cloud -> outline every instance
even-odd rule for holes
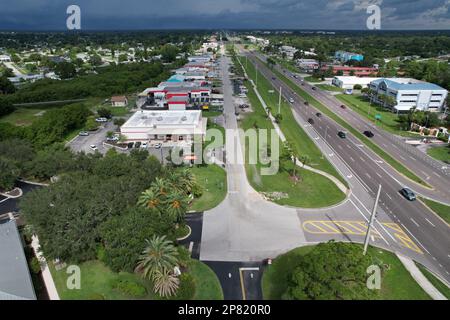
[[[228,0],[224,1],[212,0],[56,0],[18,0],[5,4],[6,0],[0,0],[0,29],[65,29],[66,11],[67,5],[78,4],[82,9],[82,28],[89,29],[204,28],[235,28],[282,29],[286,28],[311,29],[365,29],[367,16],[366,10],[369,5],[380,5],[382,17],[382,27],[388,29],[417,29],[450,28],[449,0],[313,0]]]

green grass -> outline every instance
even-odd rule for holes
[[[203,193],[201,197],[194,200],[191,206],[190,210],[196,211],[200,212],[212,209],[221,203],[225,198],[227,191],[227,185],[226,174],[225,170],[220,167],[216,165],[210,165],[206,166],[193,167],[191,170],[197,181],[203,188]]]
[[[450,164],[450,149],[449,145],[445,145],[447,146],[436,147],[432,147],[427,150],[427,154],[437,160],[443,161],[444,162]]]
[[[288,205],[296,207],[324,207],[333,205],[345,199],[345,194],[340,191],[333,182],[322,176],[309,171],[299,169],[298,174],[302,179],[296,184],[294,184],[286,171],[280,170],[274,175],[260,175],[260,170],[264,167],[260,163],[252,165],[246,161],[246,171],[249,182],[257,191],[266,193],[281,192],[286,194],[289,198],[274,199],[274,202],[283,205]],[[289,107],[285,103],[282,108],[283,119],[280,125],[283,132],[289,141],[292,141],[293,146],[298,150],[299,154],[308,154],[312,160],[310,165],[338,176],[338,174],[327,160],[321,158],[322,154],[320,152],[302,129],[298,125],[293,117]],[[251,85],[247,81],[245,84],[249,91],[247,95],[254,112],[244,114],[239,126],[245,130],[253,128],[272,130],[273,126],[270,120],[268,120],[264,110]],[[269,106],[273,103],[267,92],[272,87],[267,87],[267,82],[264,78],[260,77],[261,81],[258,81],[260,91]],[[248,139],[246,142],[246,150],[249,150]],[[270,146],[270,137],[267,142]],[[251,76],[251,68],[248,75]],[[327,193],[327,197],[322,196]]]
[[[418,263],[416,263],[417,266],[423,274],[431,283],[434,287],[448,299],[450,299],[450,288],[440,280],[436,277],[423,266]]]
[[[195,280],[196,286],[196,292],[194,296],[193,300],[224,300],[223,293],[219,280],[213,270],[211,269],[205,264],[197,260],[192,260],[189,266],[190,272],[193,276]]]
[[[293,90],[306,101],[307,101],[313,106],[320,111],[325,114],[347,130],[364,143],[368,147],[377,154],[396,170],[413,181],[427,187],[431,187],[428,184],[412,172],[396,160],[381,148],[370,140],[357,130],[355,129],[345,121],[317,100],[299,87],[289,79],[275,69],[272,71],[289,86]]]
[[[41,112],[45,112],[45,110],[43,109],[22,108],[18,108],[18,109],[11,113],[11,114],[4,116],[0,118],[0,122],[5,122],[18,126],[28,126],[32,124],[35,120],[40,118],[35,114],[39,114]]]
[[[308,76],[304,78],[305,81],[313,83],[318,83],[323,81],[322,79],[314,77],[315,76]]]
[[[340,95],[336,95],[336,97],[355,111],[373,123],[377,125],[381,128],[391,133],[409,136],[414,134],[406,132],[408,131],[401,130],[401,125],[398,121],[398,116],[394,113],[390,111],[383,107],[376,104],[371,104],[364,96],[360,95],[347,95],[344,94]],[[381,115],[381,120],[378,120],[374,117],[377,115]]]
[[[447,206],[424,198],[420,198],[421,202],[422,201],[431,209],[445,221],[449,224],[450,224],[450,206]]]
[[[387,251],[369,246],[369,253],[377,264],[389,265],[389,269],[384,271],[381,285],[381,289],[377,298],[383,300],[429,300],[430,298],[416,282],[395,255]],[[266,269],[263,275],[262,282],[262,290],[264,299],[279,300],[287,289],[289,276],[297,264],[299,257],[304,256],[313,249],[313,245],[294,249],[276,258],[271,266]]]
[[[112,116],[117,117],[122,117],[127,115],[131,112],[130,111],[127,107],[110,107],[107,109],[111,110]]]
[[[114,273],[102,263],[98,261],[89,261],[79,265],[81,272],[81,290],[68,290],[66,283],[68,275],[65,269],[57,271],[51,263],[50,268],[59,295],[62,300],[91,300],[100,295],[104,297],[105,300],[125,300],[136,299],[126,295],[112,288],[112,283],[117,279],[127,280],[136,282],[144,286],[147,291],[147,295],[141,299],[155,299],[152,284],[148,281],[143,280],[141,277],[135,274],[125,273]]]
[[[223,114],[223,112],[217,111],[203,111],[202,114],[203,117],[210,118],[217,117]]]
[[[337,92],[341,92],[342,94],[343,90],[343,89],[332,85],[320,84],[318,85],[317,86],[317,87],[323,90],[328,91]]]

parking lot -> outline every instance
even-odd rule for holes
[[[89,136],[77,136],[68,144],[71,149],[76,153],[80,152],[91,153],[96,152],[89,146],[95,145],[100,153],[104,154],[107,150],[103,145],[108,131],[115,131],[116,127],[111,120],[101,125],[99,129],[93,132],[89,132]]]

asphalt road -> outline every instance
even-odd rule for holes
[[[427,198],[450,205],[450,166],[445,165],[420,151],[413,146],[405,143],[404,139],[387,132],[370,122],[346,105],[346,110],[340,107],[345,104],[332,95],[324,91],[317,87],[313,90],[314,85],[311,85],[306,82],[302,83],[301,77],[293,78],[295,74],[283,68],[277,66],[278,71],[282,72],[296,84],[309,94],[325,105],[336,114],[338,115],[354,128],[362,133],[367,130],[372,131],[375,135],[372,139],[374,143],[388,153],[395,159],[413,172],[424,181],[433,187],[433,190],[422,186],[397,173],[393,168],[386,168],[392,175],[396,175],[397,180],[404,185],[408,185],[411,189]],[[254,53],[261,59],[265,58],[262,54]],[[287,91],[292,93],[292,90]]]
[[[380,201],[380,208],[395,222],[401,225],[421,248],[436,271],[450,281],[450,236],[448,225],[444,224],[438,217],[419,202],[408,202],[398,192],[404,185],[396,174],[391,171],[386,163],[349,133],[347,139],[342,139],[337,136],[337,132],[346,130],[324,115],[319,118],[315,115],[318,111],[311,106],[305,106],[303,99],[294,94],[286,84],[277,78],[275,74],[249,53],[249,60],[257,64],[260,72],[276,88],[282,87],[285,99],[294,98],[292,109],[305,121],[309,118],[313,118],[316,123],[312,126],[319,139],[324,140],[333,151],[330,157],[339,157],[350,168],[353,173],[351,178],[347,177],[350,181],[356,178],[363,186],[365,190],[351,189],[356,194],[366,191],[374,198],[379,184],[382,184],[382,193]]]

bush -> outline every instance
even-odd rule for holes
[[[177,300],[190,300],[194,297],[196,288],[195,281],[192,275],[188,273],[184,273],[179,276],[180,281],[180,285],[175,296],[170,299]]]
[[[358,84],[354,85],[354,90],[362,90],[362,86]]]
[[[30,262],[30,270],[35,274],[39,274],[41,272],[41,268],[39,260],[35,257],[33,257]]]
[[[114,280],[112,284],[112,288],[117,290],[123,294],[136,298],[142,297],[146,295],[147,291],[145,287],[137,282],[125,279],[122,279],[118,278]]]

